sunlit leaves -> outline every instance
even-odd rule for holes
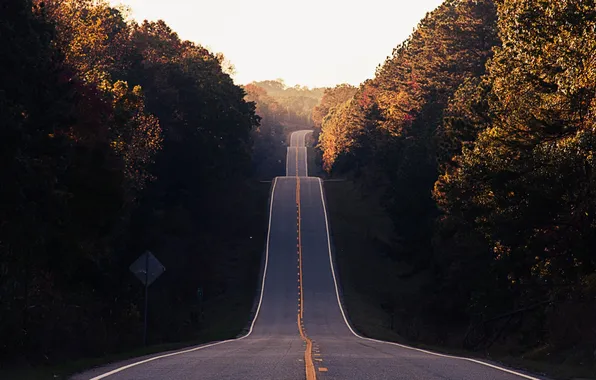
[[[318,105],[313,110],[313,116],[312,116],[315,127],[320,129],[324,118],[329,112],[331,108],[343,103],[352,98],[356,91],[356,87],[346,84],[340,84],[333,88],[326,89]]]
[[[355,99],[350,99],[329,109],[329,111],[322,122],[322,129],[319,138],[319,146],[323,152],[323,166],[326,171],[331,171],[334,163],[340,154],[349,153],[355,142],[355,136],[362,128],[364,121],[362,117],[362,109]]]
[[[148,181],[153,178],[148,167],[154,160],[156,153],[160,150],[163,138],[159,121],[156,117],[145,112],[144,98],[141,88],[137,86],[131,90],[126,82],[118,81],[114,84],[113,91],[114,123],[116,127],[112,129],[112,146],[124,161],[124,173],[129,182],[128,187],[132,190],[142,190]]]
[[[121,13],[117,10],[110,7],[106,1],[86,0],[47,0],[43,2],[49,16],[56,24],[56,43],[65,55],[65,61],[75,69],[82,79],[89,83],[100,84],[104,81],[110,80],[110,74],[122,68],[122,60],[127,48],[128,28]]]
[[[496,15],[494,4],[488,1],[448,1],[427,16],[420,24],[407,41],[397,47],[383,65],[378,68],[374,79],[362,85],[360,91],[355,94],[355,103],[360,109],[360,119],[368,119],[366,128],[379,128],[379,138],[396,139],[395,145],[401,144],[406,145],[411,144],[396,142],[402,139],[412,139],[416,134],[432,135],[440,120],[442,109],[446,106],[450,96],[466,78],[483,73],[486,60],[492,55],[491,47],[496,44],[496,30],[494,26]],[[332,126],[337,131],[351,132],[353,136],[348,138],[338,137],[338,141],[349,140],[355,141],[354,131],[362,130],[366,127],[360,122],[360,128],[350,128],[343,126]],[[341,152],[346,152],[351,143],[340,146],[323,148],[339,152],[327,155],[334,160]],[[426,140],[422,144],[432,144],[431,140]],[[332,166],[334,161],[329,161],[327,165]],[[343,119],[350,118],[346,114]]]
[[[445,168],[435,186],[435,198],[447,217],[467,220],[472,228],[481,233],[488,245],[506,248],[508,262],[499,266],[515,286],[528,292],[544,284],[556,285],[557,292],[568,292],[578,284],[582,276],[594,270],[594,259],[588,255],[595,238],[593,210],[594,206],[594,129],[593,108],[596,86],[593,77],[596,48],[596,2],[590,1],[506,0],[499,4],[499,35],[503,41],[489,65],[489,74],[476,88],[476,94],[485,94],[486,101],[452,101],[449,118],[445,120],[446,132],[455,136],[462,153],[451,160],[453,165]],[[471,91],[465,90],[474,100],[474,87]],[[504,257],[499,248],[499,260]]]

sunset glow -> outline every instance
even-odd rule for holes
[[[282,78],[290,85],[329,86],[344,82],[356,85],[373,76],[375,67],[384,61],[394,47],[406,39],[424,15],[438,6],[443,0],[422,0],[414,2],[405,0],[371,0],[364,2],[348,2],[337,0],[306,0],[298,2],[282,2],[270,0],[257,0],[249,2],[241,0],[220,1],[162,0],[110,0],[112,4],[123,4],[131,8],[133,18],[139,21],[162,19],[184,38],[205,46],[216,52],[222,52],[236,68],[235,82],[242,84],[255,80]]]

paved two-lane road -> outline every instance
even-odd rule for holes
[[[322,182],[317,178],[309,177],[306,158],[305,137],[310,131],[300,131],[292,134],[287,161],[286,177],[279,177],[274,180],[270,204],[270,216],[266,252],[266,264],[259,307],[249,335],[239,339],[113,364],[77,375],[74,379],[141,379],[146,380],[169,379],[286,379],[290,380],[311,379],[398,379],[509,380],[538,378],[468,359],[445,356],[384,342],[375,341],[357,336],[348,326],[339,303],[333,268]]]
[[[307,151],[306,144],[305,142],[307,133],[308,134],[312,132],[303,130],[291,134],[290,141],[290,145],[287,149],[286,168],[286,176],[291,176],[308,177]]]

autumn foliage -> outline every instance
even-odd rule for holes
[[[352,97],[323,115],[319,143],[328,172],[350,173],[354,179],[369,189],[383,189],[385,207],[392,217],[395,229],[394,258],[412,265],[414,274],[425,273],[424,293],[411,300],[416,307],[403,320],[422,318],[427,329],[461,331],[459,344],[479,349],[504,342],[524,350],[562,351],[573,348],[593,361],[596,264],[596,246],[594,157],[596,112],[596,2],[576,0],[448,0],[424,18],[409,39],[397,47],[371,80],[364,82]]]

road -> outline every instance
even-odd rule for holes
[[[337,379],[400,379],[507,380],[540,378],[476,360],[437,354],[391,343],[360,337],[349,327],[340,304],[334,271],[322,180],[307,176],[305,137],[310,131],[299,131],[292,134],[288,153],[287,176],[276,178],[273,183],[264,275],[262,280],[259,306],[248,335],[240,338],[168,353],[133,359],[99,368],[77,375],[73,379],[138,379],[151,380],[156,379],[286,379],[290,380]]]
[[[307,157],[307,150],[305,142],[306,135],[312,131],[303,130],[292,133],[290,139],[290,145],[287,149],[286,168],[286,176],[293,176],[306,177],[308,176]]]

